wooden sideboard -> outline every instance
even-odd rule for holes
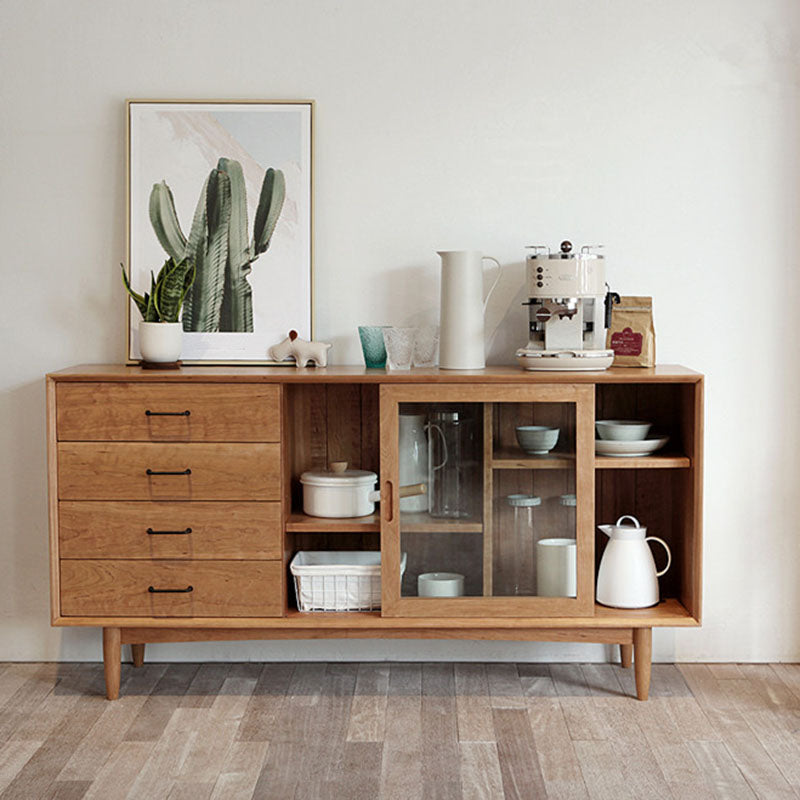
[[[530,373],[508,366],[466,372],[425,369],[397,372],[350,367],[190,367],[163,372],[113,365],[73,367],[47,376],[48,448],[52,625],[102,627],[107,696],[113,700],[119,693],[121,644],[131,644],[134,664],[142,664],[146,642],[304,638],[411,638],[577,641],[620,644],[623,667],[635,662],[637,695],[648,698],[652,627],[697,626],[701,623],[703,377],[687,368],[615,369],[597,373]],[[426,513],[404,513],[399,503],[398,416],[402,408],[473,408],[479,451],[473,516],[459,520],[435,519]],[[501,499],[521,488],[551,498],[566,490],[576,495],[572,535],[577,541],[577,589],[574,597],[538,597],[533,582],[521,591],[509,573],[532,559],[532,544],[511,539],[510,510]],[[604,546],[594,524],[615,521],[621,514],[634,514],[673,549],[673,567],[661,580],[661,603],[649,609],[609,609],[594,602],[595,570]],[[364,550],[382,552],[382,612],[298,612],[288,563],[298,550]],[[333,460],[376,472],[385,501],[370,516],[341,520],[303,515],[300,473],[325,467]],[[594,452],[594,420],[603,418],[646,418],[671,439],[663,452],[632,458],[599,457]],[[427,566],[440,567],[442,553],[462,562],[468,597],[417,598],[415,578]],[[525,456],[514,441],[515,424],[558,425],[561,442],[549,456]],[[557,510],[551,503],[536,512],[534,527],[553,534]],[[409,558],[405,577],[400,568],[401,549]]]

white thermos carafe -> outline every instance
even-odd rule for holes
[[[499,279],[500,262],[489,256],[483,256],[480,251],[438,251],[441,261],[440,347],[439,366],[444,369],[482,369],[485,365],[484,316],[487,303]],[[498,275],[484,300],[483,293],[483,263],[486,259],[493,262],[498,266]]]
[[[598,571],[596,597],[599,604],[619,608],[642,608],[656,605],[659,601],[658,577],[667,572],[671,563],[671,554],[668,546],[660,537],[646,536],[647,528],[641,526],[635,517],[627,515],[618,518],[616,525],[599,525],[599,529],[609,537]],[[657,572],[651,550],[648,545],[648,541],[655,541],[663,546],[667,554],[667,563],[663,570]],[[634,525],[621,525],[625,519],[633,521]]]

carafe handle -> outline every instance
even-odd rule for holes
[[[666,542],[657,537],[651,536],[645,538],[645,542],[651,541],[655,541],[661,544],[664,548],[667,554],[667,563],[663,570],[656,572],[656,576],[659,577],[665,574],[668,570],[671,564],[671,551]]]
[[[434,429],[436,430],[441,439],[443,451],[443,459],[441,463],[435,466],[430,467],[431,471],[438,471],[446,465],[448,458],[448,453],[446,439],[443,432],[439,426],[434,423],[429,423],[424,427],[429,430]]]
[[[500,263],[496,258],[489,256],[482,256],[481,261],[486,260],[493,261],[497,266],[498,270],[497,275],[484,300],[483,305],[483,312],[485,313],[489,300],[499,281],[502,268]]]

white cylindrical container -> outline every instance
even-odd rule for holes
[[[561,538],[550,538],[540,540],[536,545],[537,577],[537,595],[545,597],[575,597],[577,592],[577,565],[576,560],[577,548],[575,539]]]
[[[374,472],[363,470],[347,470],[339,473],[324,471],[309,471],[302,474],[299,480],[303,486],[303,505],[304,513],[310,516],[333,518],[345,518],[366,516],[374,512],[376,502],[379,498],[379,492],[374,490],[378,478]]]
[[[499,279],[499,273],[484,301],[483,294],[483,260],[491,260],[500,267],[499,261],[491,257],[484,256],[478,251],[438,251],[441,261],[440,349],[439,366],[444,369],[482,369],[485,365],[484,314],[487,302]]]
[[[409,414],[400,413],[399,418],[399,480],[401,486],[428,482],[428,444],[424,429],[425,425],[425,415]],[[424,512],[428,510],[428,497],[424,494],[400,498],[399,505],[401,511]]]
[[[456,573],[440,572],[423,573],[418,576],[418,597],[452,597],[463,596],[464,592],[464,575]]]
[[[180,357],[182,346],[182,340],[183,330],[181,322],[170,323],[164,322],[148,322],[140,321],[138,330],[139,336],[139,347],[143,360],[152,363],[169,363],[177,361]]]

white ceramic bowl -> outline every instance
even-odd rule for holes
[[[558,440],[560,429],[544,426],[529,425],[516,427],[516,434],[517,440],[520,446],[527,454],[540,455],[547,454],[556,444]]]
[[[598,434],[601,439],[614,441],[627,441],[644,440],[653,424],[648,422],[632,420],[596,420],[596,429]]]
[[[418,597],[455,597],[464,595],[464,575],[456,573],[439,572],[423,573],[418,576]]]

